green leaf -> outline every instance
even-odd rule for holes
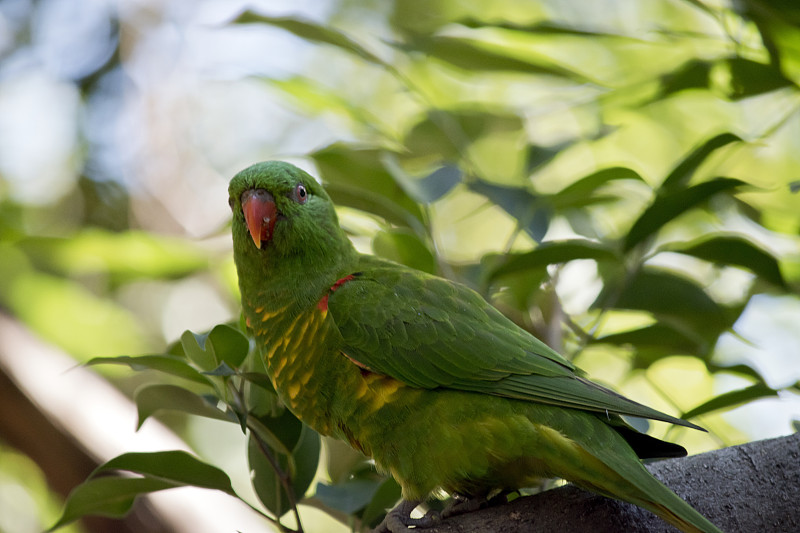
[[[286,409],[282,409],[277,415],[255,416],[248,417],[248,427],[253,431],[269,446],[281,454],[289,456],[295,447],[300,438],[303,425],[291,412]]]
[[[219,324],[212,329],[208,336],[206,344],[211,343],[210,349],[213,350],[215,359],[223,364],[227,364],[230,368],[238,368],[246,358],[250,350],[250,343],[247,337],[237,329],[225,324]]]
[[[534,250],[520,254],[509,254],[503,263],[492,271],[489,275],[489,279],[493,280],[501,276],[528,270],[536,270],[544,268],[551,264],[565,263],[576,259],[592,259],[598,261],[618,261],[619,259],[615,251],[603,244],[582,239],[570,239],[562,241],[549,241],[541,244]]]
[[[554,202],[561,206],[566,199],[579,198],[584,198],[594,193],[600,187],[614,180],[632,180],[644,182],[643,178],[639,174],[633,170],[625,167],[612,167],[597,171],[574,182],[557,193],[554,197]]]
[[[501,49],[495,49],[491,43],[465,37],[446,35],[437,35],[415,40],[412,44],[408,44],[398,47],[408,51],[414,51],[422,53],[429,57],[435,58],[470,72],[483,71],[498,71],[521,72],[527,74],[544,74],[564,78],[582,83],[596,83],[596,80],[592,80],[543,56],[536,56],[530,55],[526,58],[520,58],[514,57]]]
[[[692,208],[721,192],[731,190],[745,184],[741,180],[730,178],[715,178],[715,179],[687,188],[657,196],[653,202],[634,223],[624,240],[623,250],[627,252],[661,229],[666,224]]]
[[[752,61],[741,57],[735,57],[726,61],[730,74],[730,97],[735,100],[754,96],[793,85],[791,81],[785,77],[777,66]]]
[[[368,505],[373,499],[377,491],[383,483],[383,480],[365,479],[354,479],[343,483],[335,485],[330,485],[322,483],[318,483],[316,489],[315,498],[328,507],[341,511],[347,514],[352,514]]]
[[[203,372],[204,375],[223,377],[228,377],[237,375],[237,372],[229,367],[228,364],[223,361],[218,367],[211,371]]]
[[[708,89],[710,82],[711,64],[707,61],[698,59],[694,59],[687,62],[679,68],[661,77],[661,90],[658,96],[659,100],[663,99],[667,96],[688,89]]]
[[[722,409],[729,409],[742,404],[761,398],[778,396],[778,391],[761,383],[759,383],[748,387],[728,392],[715,397],[688,411],[682,414],[682,418],[689,419],[714,411]]]
[[[351,146],[341,143],[335,143],[311,154],[319,169],[321,177],[326,184],[326,188],[335,202],[354,207],[382,216],[393,222],[411,227],[416,231],[424,217],[418,203],[409,196],[386,169],[382,161],[385,151]],[[409,220],[409,215],[416,219],[416,222]]]
[[[219,363],[214,357],[214,353],[205,349],[206,341],[209,333],[197,334],[187,330],[181,336],[181,344],[188,359],[202,369],[208,371],[212,370],[217,367]]]
[[[274,388],[269,378],[266,374],[258,372],[244,372],[239,374],[243,378],[249,382],[265,390],[274,392]]]
[[[682,162],[678,164],[662,182],[661,189],[665,191],[670,190],[674,190],[683,187],[687,184],[698,167],[716,150],[733,142],[742,140],[739,136],[729,133],[722,133],[708,140],[690,153]]]
[[[109,357],[97,357],[92,359],[85,363],[87,366],[103,364],[113,364],[126,365],[136,371],[140,371],[149,369],[158,371],[181,377],[194,382],[206,385],[210,385],[209,380],[196,370],[185,362],[184,358],[173,355],[164,354],[164,355],[125,356]]]
[[[736,236],[717,236],[709,238],[705,238],[686,244],[671,244],[664,247],[664,251],[675,252],[693,256],[713,263],[739,266],[749,270],[766,281],[782,288],[786,287],[777,259],[769,253],[744,238]]]
[[[435,157],[435,161],[461,161],[470,144],[482,138],[499,135],[524,138],[525,125],[519,115],[507,111],[495,110],[490,111],[472,108],[445,110],[433,109],[428,111],[424,118],[415,124],[403,140],[408,152],[417,157],[421,156],[431,159]]]
[[[537,242],[541,242],[548,229],[551,215],[549,206],[543,203],[538,196],[523,188],[498,185],[479,179],[475,179],[467,183],[469,189],[486,197],[516,219],[521,227],[533,239]]]
[[[73,489],[68,496],[62,516],[48,531],[53,531],[86,515],[97,515],[118,518],[125,516],[130,510],[137,496],[144,494],[175,487],[180,485],[164,480],[148,478],[132,478],[104,477],[86,481]]]
[[[315,475],[318,465],[320,450],[320,438],[318,434],[298,421],[299,429],[295,443],[291,450],[285,453],[270,446],[272,454],[282,471],[290,476],[290,483],[295,497],[298,501],[303,497]],[[257,495],[266,508],[279,517],[291,509],[291,501],[286,492],[277,473],[270,462],[263,454],[254,435],[251,434],[248,445],[248,459],[252,475],[252,483]]]
[[[370,527],[376,527],[385,515],[387,510],[395,506],[402,496],[400,486],[393,478],[389,477],[384,480],[375,492],[372,499],[366,507],[361,515],[362,521]]]
[[[647,368],[658,359],[677,354],[685,354],[706,356],[711,346],[706,340],[683,329],[674,327],[665,323],[659,323],[637,329],[604,336],[592,341],[596,343],[606,343],[621,346],[629,345],[635,348],[636,352],[633,363],[633,368]]]
[[[135,393],[135,400],[138,411],[138,421],[137,428],[141,427],[145,420],[160,410],[174,410],[203,417],[227,421],[233,421],[229,415],[209,403],[200,396],[182,387],[164,384],[158,384],[142,387]]]
[[[606,286],[593,305],[594,308],[609,306],[613,308],[639,310],[651,312],[658,318],[679,323],[707,341],[713,341],[722,331],[731,326],[731,321],[724,311],[696,282],[668,271],[650,267],[644,267],[629,279],[624,280],[615,275],[610,279],[606,279]]]
[[[226,473],[220,469],[206,463],[184,451],[174,451],[148,452],[137,452],[127,453],[116,457],[101,465],[92,473],[92,477],[104,472],[115,470],[124,470],[177,485],[188,485],[202,488],[219,490],[234,496],[236,495],[231,485],[230,479]]]
[[[329,26],[322,26],[310,21],[287,17],[273,17],[259,14],[248,10],[239,15],[233,22],[239,24],[251,24],[256,23],[272,25],[288,31],[305,40],[332,45],[370,62],[383,66],[387,66],[381,59],[341,32],[336,30]]]
[[[402,169],[393,156],[386,154],[382,159],[385,167],[399,185],[405,190],[407,194],[418,202],[424,204],[432,203],[446,194],[462,181],[462,171],[454,165],[444,165],[423,178],[417,179],[411,177]]]
[[[388,229],[377,232],[372,243],[373,249],[376,254],[391,260],[428,273],[436,274],[436,261],[434,255],[424,243],[411,231],[401,228]]]

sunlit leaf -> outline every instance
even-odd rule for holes
[[[555,197],[563,197],[567,198],[575,196],[587,196],[594,193],[599,188],[613,180],[633,180],[642,182],[644,181],[640,175],[632,169],[624,167],[612,167],[599,170],[574,182],[557,193]]]
[[[742,237],[726,235],[700,239],[691,243],[683,244],[670,244],[664,249],[670,251],[693,256],[713,263],[738,266],[748,269],[761,278],[779,287],[785,287],[786,283],[781,273],[778,261],[774,256]]]
[[[210,404],[200,396],[179,386],[164,384],[147,385],[137,391],[135,397],[138,413],[138,420],[137,427],[141,427],[145,420],[160,410],[173,410],[213,419],[228,421],[232,421],[231,417],[216,407]]]
[[[658,318],[679,322],[707,340],[715,339],[723,329],[731,326],[732,322],[723,309],[695,282],[682,276],[660,269],[645,267],[627,280],[619,279],[606,279],[606,286],[592,306],[597,307],[610,305],[614,308],[648,311],[652,313]]]
[[[53,531],[83,516],[90,515],[97,515],[118,518],[125,516],[131,509],[136,497],[140,495],[176,487],[177,484],[164,480],[148,478],[132,478],[104,477],[89,480],[79,485],[71,491],[67,499],[63,513],[59,520],[47,531]]]
[[[95,476],[100,473],[115,470],[124,470],[177,485],[189,485],[203,488],[219,490],[235,496],[228,474],[216,467],[210,465],[183,451],[175,451],[147,452],[135,452],[123,454],[112,459],[97,468],[91,476]]]
[[[149,369],[155,370],[187,379],[194,382],[206,385],[210,384],[208,380],[194,368],[187,364],[183,358],[177,356],[164,354],[166,355],[119,356],[115,357],[99,357],[89,360],[85,365],[112,364],[128,365],[131,369],[138,371]]]
[[[676,166],[664,180],[661,186],[662,191],[675,190],[688,184],[695,171],[713,152],[733,142],[742,140],[740,137],[731,133],[722,133],[708,140],[694,150]]]
[[[598,261],[615,261],[619,259],[615,251],[601,243],[580,239],[571,239],[562,241],[550,241],[541,244],[532,251],[520,254],[509,254],[503,263],[492,271],[489,275],[489,279],[495,279],[501,276],[522,271],[543,268],[551,264],[565,263],[573,260],[584,259],[592,259]]]
[[[594,81],[556,62],[543,57],[528,56],[525,60],[500,49],[496,49],[491,44],[480,40],[450,35],[437,35],[418,40],[400,47],[406,51],[416,51],[424,54],[429,57],[438,59],[468,71],[499,71],[522,72],[528,74],[544,74],[564,78],[582,83],[594,83]]]
[[[762,383],[759,383],[748,387],[721,394],[682,414],[682,418],[688,419],[721,409],[729,409],[754,400],[769,397],[774,397],[778,396],[778,391]]]
[[[404,140],[407,150],[414,155],[436,156],[436,161],[458,161],[463,158],[471,144],[482,138],[512,133],[523,136],[525,124],[519,115],[502,109],[488,110],[467,107],[448,110],[433,109],[409,131]]]
[[[288,17],[273,17],[256,13],[248,10],[239,15],[233,22],[240,24],[251,24],[255,23],[266,24],[281,28],[299,37],[307,40],[331,45],[355,55],[370,62],[385,66],[384,62],[378,57],[343,33],[329,26],[322,26],[311,21]]]
[[[703,338],[665,323],[656,323],[642,328],[603,336],[599,338],[594,342],[614,344],[621,346],[631,345],[638,351],[646,351],[642,358],[636,357],[634,366],[638,368],[646,367],[659,358],[677,354],[686,354],[699,355],[706,354],[710,348],[710,344]]]
[[[720,192],[732,190],[745,184],[741,180],[730,178],[715,178],[715,179],[687,188],[657,196],[653,202],[634,223],[624,240],[623,250],[628,251],[661,229],[664,225],[673,220],[688,210],[707,200]]]
[[[46,238],[36,237],[24,239],[18,244],[36,264],[44,268],[71,275],[84,275],[97,273],[110,274],[116,281],[142,278],[173,278],[189,274],[208,267],[208,260],[202,252],[184,240],[138,231],[113,232],[96,228],[86,228],[70,238]]]

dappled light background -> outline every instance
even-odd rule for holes
[[[550,1],[512,2],[293,0],[246,2],[222,0],[4,0],[0,5],[0,310],[80,364],[93,357],[161,353],[187,329],[198,332],[239,318],[238,294],[228,231],[227,181],[239,170],[262,159],[286,159],[337,187],[341,220],[358,247],[477,286],[505,312],[575,360],[595,378],[644,403],[679,415],[729,391],[750,390],[697,418],[709,434],[654,426],[654,434],[678,440],[693,453],[792,432],[800,413],[800,297],[800,89],[798,11],[750,0],[737,12],[729,1]],[[600,243],[623,241],[664,180],[697,147],[723,132],[736,135],[687,166],[692,185],[721,175],[746,182],[733,193],[715,197],[655,231],[636,260],[691,279],[733,317],[733,326],[703,345],[695,331],[666,350],[639,350],[635,342],[592,342],[655,324],[658,314],[636,305],[610,311],[597,308],[615,276],[599,254],[501,276],[493,270],[506,254],[522,254],[545,243],[580,237]],[[0,531],[39,531],[57,518],[61,498],[49,492],[36,465],[6,443],[0,427]],[[233,473],[236,490],[250,495],[243,436],[215,421],[164,418],[197,454]],[[754,270],[752,257],[737,266],[681,252],[712,231],[741,237],[761,249],[778,270]],[[97,367],[96,371],[129,397],[144,379],[126,369]],[[585,176],[612,167],[628,173],[597,188],[558,195]],[[348,35],[351,43],[284,22],[298,18]],[[760,35],[775,24],[775,42],[765,44]],[[310,511],[320,531],[335,526]],[[233,20],[247,9],[267,17]],[[742,372],[714,371],[740,364]],[[25,352],[9,355],[20,365]]]

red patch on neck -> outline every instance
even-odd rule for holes
[[[355,276],[351,274],[344,277],[338,280],[330,287],[328,292],[322,297],[318,303],[318,308],[322,311],[328,311],[328,301],[329,295],[339,289],[343,285],[349,281],[355,278]]]

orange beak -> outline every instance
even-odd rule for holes
[[[261,249],[263,244],[271,239],[277,217],[277,208],[272,195],[264,189],[251,189],[242,193],[242,209],[249,232],[257,248]]]

